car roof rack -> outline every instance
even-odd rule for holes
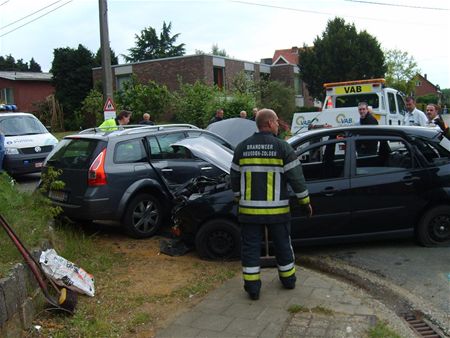
[[[100,133],[107,134],[120,132],[120,135],[128,134],[137,133],[145,131],[150,130],[158,131],[168,129],[178,129],[182,128],[197,129],[201,129],[191,124],[164,124],[162,125],[128,125],[113,127],[105,127],[99,128],[101,127],[90,128],[80,131],[79,134],[83,134]]]

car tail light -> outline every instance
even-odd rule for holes
[[[106,148],[101,152],[100,152],[91,165],[88,172],[88,186],[97,186],[106,185],[107,183],[106,174],[104,168],[105,159],[106,155]]]

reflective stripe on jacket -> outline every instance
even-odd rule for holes
[[[292,148],[287,142],[279,139],[267,132],[255,133],[255,134],[238,145],[235,151],[230,173],[233,192],[239,199],[239,220],[243,222],[258,223],[263,222],[267,224],[286,221],[290,218],[289,195],[287,184],[289,183],[301,204],[309,204],[309,197],[302,171],[301,165]]]

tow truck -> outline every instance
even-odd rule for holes
[[[293,134],[307,131],[309,126],[318,126],[327,125],[332,127],[354,125],[359,123],[358,103],[363,101],[366,102],[371,109],[374,116],[380,125],[401,125],[406,109],[405,110],[404,94],[393,88],[389,88],[385,86],[385,79],[381,78],[373,79],[328,83],[324,84],[326,94],[322,111],[295,113],[293,117],[291,130]]]

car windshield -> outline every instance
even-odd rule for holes
[[[368,94],[346,95],[337,96],[336,99],[336,108],[357,107],[359,102],[367,102],[368,105],[375,109],[379,108],[379,98],[378,94],[374,93],[373,93]]]
[[[48,133],[47,129],[46,129],[38,119],[31,116],[5,116],[0,118],[0,131],[6,136],[28,135]]]

